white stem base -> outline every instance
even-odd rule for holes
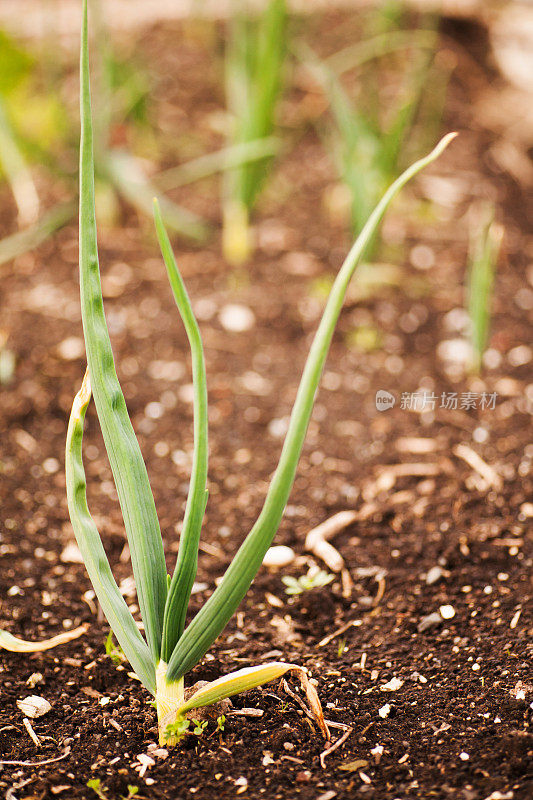
[[[156,671],[156,704],[158,719],[159,741],[159,745],[176,745],[180,739],[174,735],[167,736],[166,731],[168,726],[176,722],[177,714],[177,710],[184,702],[184,682],[183,678],[174,683],[167,683],[166,679],[167,665],[164,661],[160,661]]]

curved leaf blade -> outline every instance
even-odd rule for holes
[[[205,511],[208,462],[208,409],[206,371],[201,336],[184,283],[179,272],[158,202],[154,199],[154,217],[159,243],[176,303],[185,328],[191,349],[194,393],[194,446],[192,472],[182,531],[180,538],[177,562],[170,585],[165,608],[161,654],[163,661],[167,662],[184,628],[187,608],[197,569],[199,543],[202,523]]]
[[[68,509],[75,536],[94,590],[107,620],[128,660],[141,681],[151,693],[155,694],[155,668],[147,645],[140,633],[114,578],[98,531],[87,506],[85,473],[82,456],[83,426],[86,411],[91,395],[91,390],[88,372],[86,372],[82,385],[74,400],[68,426],[65,462]]]
[[[306,670],[298,665],[282,662],[271,662],[266,664],[242,669],[229,674],[209,683],[195,692],[189,699],[174,712],[176,716],[180,716],[193,709],[214,704],[222,700],[273,681],[289,672],[295,672],[299,677],[309,703],[310,709],[327,741],[329,737],[329,731],[323,715],[322,707],[316,690],[309,680]]]

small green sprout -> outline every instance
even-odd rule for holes
[[[110,631],[105,641],[105,651],[107,656],[109,656],[114,665],[118,666],[127,660],[127,659],[120,645],[116,644],[113,637],[113,631]]]
[[[94,791],[101,800],[110,800],[109,796],[106,790],[102,787],[101,780],[97,778],[91,779],[87,782],[86,786]],[[133,785],[128,785],[128,796],[120,795],[120,800],[130,800],[138,794],[138,787]]]
[[[322,570],[315,566],[310,568],[306,574],[296,578],[292,576],[282,576],[282,581],[286,587],[285,592],[290,595],[297,595],[315,588],[319,588],[327,585],[334,579],[334,575]]]
[[[174,744],[178,742],[185,736],[190,724],[190,720],[182,716],[178,716],[174,722],[168,724],[165,730],[165,737],[167,741],[173,741]]]
[[[91,779],[87,782],[86,786],[94,791],[101,800],[108,800],[107,795],[101,787],[101,780],[97,778]]]
[[[224,715],[220,715],[217,719],[217,727],[215,732],[224,732],[225,728],[226,718]]]
[[[336,277],[306,361],[280,458],[259,516],[214,592],[186,627],[188,605],[197,570],[199,541],[207,500],[208,431],[207,386],[201,334],[164,225],[159,204],[153,205],[156,231],[174,297],[188,336],[192,354],[194,431],[193,466],[174,572],[168,583],[162,536],[148,476],[117,376],[104,310],[99,267],[95,208],[93,134],[89,79],[87,0],[84,0],[80,68],[81,141],[80,153],[80,296],[88,369],[72,407],[67,434],[65,462],[68,509],[75,535],[98,601],[119,644],[143,686],[156,698],[160,744],[175,744],[189,726],[184,714],[275,680],[290,672],[298,675],[325,739],[330,739],[317,693],[304,668],[288,662],[274,662],[243,668],[208,683],[185,698],[184,676],[199,662],[229,622],[250,587],[277,532],[290,495],[324,366],[350,280],[390,203],[406,183],[441,154],[455,134],[447,134],[429,155],[410,166],[385,192],[354,243]],[[84,418],[92,395],[122,510],[145,637],[141,633],[116,583],[96,525],[88,509],[82,451]],[[332,578],[326,572],[299,580],[299,591],[328,583]]]
[[[338,657],[341,657],[347,649],[346,642],[345,638],[341,639],[338,646],[337,653]]]
[[[197,736],[201,736],[208,724],[208,720],[199,720],[193,719],[192,721],[194,725],[193,734]]]

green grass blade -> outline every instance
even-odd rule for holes
[[[371,121],[362,110],[353,106],[339,79],[327,65],[319,60],[310,48],[300,44],[296,49],[297,56],[305,63],[308,70],[322,87],[330,106],[335,125],[331,136],[333,153],[339,174],[351,193],[351,217],[353,230],[356,234],[361,231],[380,193],[384,182],[376,164],[381,144],[379,132],[373,126]],[[372,252],[375,236],[367,246],[367,255]]]
[[[170,585],[165,609],[161,658],[167,662],[184,628],[187,608],[193,583],[196,575],[200,534],[205,510],[208,461],[208,418],[206,373],[202,342],[198,325],[193,312],[187,292],[177,266],[158,203],[154,200],[154,217],[159,243],[176,303],[185,327],[191,349],[194,393],[194,449],[191,479],[180,540],[177,561]]]
[[[222,581],[182,635],[168,663],[167,681],[175,681],[191,669],[205,653],[223,629],[239,605],[258,570],[277,530],[291,490],[320,379],[331,341],[349,283],[370,239],[374,234],[390,203],[405,184],[440,155],[456,134],[447,134],[430,154],[414,163],[392,184],[374,210],[347,256],[335,280],[305,365],[279,462],[268,491],[263,508],[257,520],[225,574]]]
[[[68,509],[78,545],[93,587],[104,614],[121,647],[134,670],[143,684],[151,693],[155,695],[155,668],[149,649],[141,635],[114,578],[98,531],[88,509],[86,494],[86,481],[82,456],[83,427],[86,410],[90,401],[91,391],[88,373],[86,373],[82,386],[74,399],[67,432],[65,466]]]
[[[434,49],[429,49],[416,53],[411,57],[412,64],[403,89],[404,97],[395,111],[394,117],[388,129],[383,135],[383,143],[380,153],[379,165],[384,175],[397,175],[401,161],[401,155],[405,148],[406,140],[410,137],[421,103],[424,92],[427,87],[428,74],[434,59]],[[434,37],[436,45],[437,33]]]
[[[167,592],[166,568],[159,524],[144,462],[127,411],[125,400],[116,374],[110,340],[104,313],[98,259],[94,196],[94,168],[92,122],[89,78],[87,0],[84,0],[80,74],[81,135],[80,154],[80,288],[83,326],[89,370],[96,407],[124,519],[130,550],[139,603],[149,645],[154,661],[159,658],[164,608]]]

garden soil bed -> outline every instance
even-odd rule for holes
[[[294,699],[276,683],[235,698],[233,710],[259,709],[260,715],[228,713],[224,732],[191,736],[140,774],[139,754],[154,752],[156,716],[145,690],[105,653],[106,624],[97,618],[83,564],[72,562],[72,534],[66,506],[62,456],[69,408],[84,371],[76,274],[77,230],[73,223],[36,251],[1,269],[2,328],[18,361],[13,379],[0,393],[1,532],[0,617],[2,627],[24,638],[43,638],[87,622],[88,634],[56,650],[30,656],[0,652],[0,795],[10,798],[96,798],[86,781],[97,778],[106,797],[119,799],[133,784],[145,798],[389,798],[528,798],[533,788],[531,565],[532,372],[524,346],[531,344],[532,266],[531,197],[489,156],[496,136],[475,121],[476,104],[488,84],[499,81],[480,53],[474,63],[460,40],[448,37],[446,47],[457,61],[443,125],[462,134],[439,162],[394,208],[384,228],[386,247],[401,269],[400,286],[348,301],[334,340],[291,499],[276,542],[293,547],[298,561],[280,571],[263,568],[235,618],[189,679],[191,683],[276,657],[306,666],[315,678],[327,719],[353,728],[343,745],[319,763],[325,742]],[[249,268],[233,274],[220,258],[218,236],[202,249],[177,241],[179,260],[205,336],[211,410],[210,494],[192,613],[206,599],[256,517],[281,446],[280,438],[322,304],[316,284],[337,270],[350,242],[342,226],[329,223],[323,204],[324,191],[335,182],[333,168],[307,118],[318,97],[300,88],[289,93],[282,115],[291,147],[277,168],[256,216],[258,248]],[[187,490],[192,442],[192,413],[187,345],[148,224],[124,208],[124,224],[100,231],[106,307],[120,377],[151,479],[171,565]],[[194,131],[199,152],[222,144],[212,122],[223,101],[215,63],[208,63],[205,31],[175,24],[146,31],[135,45],[147,58],[159,54],[153,111],[168,143],[177,129],[185,142]],[[437,355],[438,343],[459,335],[467,245],[466,210],[481,197],[494,199],[507,232],[495,292],[490,363],[481,381],[452,373]],[[120,581],[130,577],[123,529],[95,413],[91,407],[85,445],[90,505]],[[352,577],[351,589],[339,580],[292,598],[285,593],[281,574],[301,575],[311,563],[303,541],[311,528],[342,509],[356,509],[357,519],[333,540]],[[176,193],[176,199],[218,222],[215,181]],[[52,710],[32,723],[42,746],[34,746],[15,702],[33,693],[49,700]],[[244,335],[226,331],[218,314],[230,302],[251,308],[256,322]],[[311,37],[331,30],[331,50],[349,40],[352,22],[339,15],[310,21]],[[367,353],[353,348],[353,329],[362,325],[378,327],[382,346]],[[418,391],[436,395],[435,408],[417,412],[402,407],[401,396]],[[482,477],[455,449],[463,443],[496,471]],[[441,408],[441,394],[474,395],[476,408]],[[0,196],[4,229],[14,225],[14,209],[5,187]],[[395,408],[379,413],[374,397],[381,388],[396,395]],[[494,408],[481,408],[482,393],[496,393]],[[423,464],[398,475],[390,465]],[[430,197],[446,201],[422,215]],[[321,640],[344,626],[345,630],[324,645]],[[43,677],[30,689],[35,672]]]

